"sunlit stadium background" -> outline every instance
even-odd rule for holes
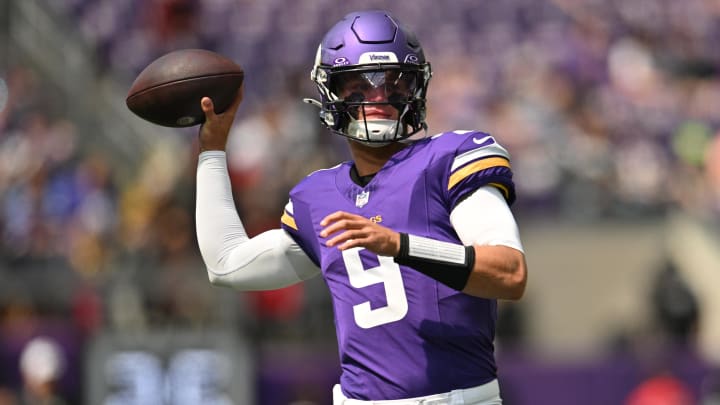
[[[194,47],[215,50],[239,62],[246,70],[246,97],[230,139],[229,158],[237,206],[250,234],[277,227],[289,188],[305,174],[348,158],[343,141],[321,129],[314,109],[299,100],[316,95],[308,76],[318,41],[332,23],[353,9],[384,8],[394,12],[418,33],[435,73],[429,90],[429,131],[478,128],[492,133],[510,150],[519,198],[515,206],[531,274],[525,299],[500,305],[497,347],[500,378],[506,405],[720,404],[720,27],[720,2],[712,0],[504,0],[500,1],[164,0],[0,0],[0,405],[21,404],[34,396],[51,395],[67,404],[327,404],[338,373],[332,311],[322,279],[274,292],[240,293],[209,286],[194,237],[194,195],[197,129],[172,130],[145,123],[125,109],[124,100],[132,80],[151,60],[171,50]],[[52,392],[39,390],[37,382],[56,379]],[[659,397],[676,402],[644,402]]]

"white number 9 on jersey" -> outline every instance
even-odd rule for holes
[[[366,329],[393,322],[403,319],[408,311],[408,304],[399,265],[389,256],[377,256],[380,265],[365,270],[359,252],[365,248],[352,248],[342,252],[343,260],[348,273],[350,283],[353,288],[362,288],[377,284],[382,283],[385,290],[387,306],[372,309],[369,300],[353,307],[355,321],[359,327]]]

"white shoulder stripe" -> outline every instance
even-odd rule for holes
[[[293,205],[291,200],[289,200],[284,209],[291,215],[294,215],[293,210]]]
[[[434,139],[446,134],[464,135],[465,134],[473,132],[477,132],[476,131],[470,130],[455,130],[447,132],[443,132],[430,136]]]
[[[509,154],[505,148],[495,142],[490,145],[471,150],[462,154],[457,156],[454,160],[450,171],[453,172],[458,168],[470,162],[490,156],[501,156],[509,160],[510,159]],[[482,139],[487,140],[487,137]]]
[[[329,168],[324,168],[316,170],[308,174],[307,174],[306,178],[307,177],[314,175],[314,174],[326,171],[330,171],[334,170],[343,165],[342,161],[341,163],[336,164],[336,165]]]

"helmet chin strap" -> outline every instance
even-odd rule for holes
[[[412,143],[425,138],[428,136],[427,129],[427,125],[423,125],[423,126],[422,130],[408,137],[402,139],[398,141],[398,142],[407,144]]]
[[[385,146],[393,142],[398,125],[397,120],[380,119],[374,120],[357,120],[353,119],[348,125],[347,134],[353,139],[369,147],[380,147]]]

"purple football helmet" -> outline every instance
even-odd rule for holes
[[[395,17],[384,11],[362,11],[348,14],[327,32],[319,47],[311,76],[320,93],[320,101],[308,99],[305,100],[320,107],[320,120],[333,132],[371,146],[380,146],[407,138],[426,128],[426,91],[432,74],[430,64],[426,62],[422,47],[413,33],[401,25]],[[396,110],[388,109],[388,105]]]

